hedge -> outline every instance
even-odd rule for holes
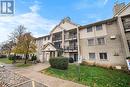
[[[37,58],[34,54],[31,58],[31,61],[33,61],[37,60]]]
[[[52,68],[60,69],[63,70],[68,69],[68,67],[69,59],[65,57],[57,57],[55,58],[51,58],[50,57],[49,62]]]
[[[128,59],[130,59],[130,57],[125,58]]]

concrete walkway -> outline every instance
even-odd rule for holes
[[[44,74],[42,74],[38,71],[40,71],[50,66],[49,65],[48,63],[41,64],[43,63],[40,63],[29,67],[23,68],[12,68],[13,70],[14,71],[20,74],[29,78],[38,82],[40,82],[48,86],[49,87],[86,87],[86,86],[76,83],[75,83],[71,81],[64,80],[54,77],[49,76]],[[11,69],[11,65],[9,68]]]

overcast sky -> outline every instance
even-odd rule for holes
[[[36,37],[42,36],[48,34],[51,29],[62,19],[69,16],[72,20],[74,22],[81,25],[87,24],[98,21],[103,20],[109,18],[111,18],[113,14],[112,12],[114,3],[116,0],[15,0],[15,12],[14,16],[0,16],[0,42],[6,41],[8,38],[9,33],[13,31],[18,25],[24,25],[27,29],[29,31]],[[120,2],[124,2],[128,3],[130,1],[128,0],[118,0]]]

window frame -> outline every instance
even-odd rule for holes
[[[103,29],[103,28],[102,24],[100,25],[96,25],[96,31],[104,30]],[[102,28],[99,28],[100,27]]]
[[[96,54],[94,52],[90,52],[89,55],[89,60],[96,60]],[[90,53],[91,54],[94,54],[94,58],[90,57]],[[91,55],[91,56],[92,56],[93,55]]]
[[[87,31],[87,33],[92,32],[93,32],[93,27],[87,27]],[[92,30],[88,31],[90,28]]]
[[[105,37],[97,37],[96,39],[97,45],[105,45],[106,43]],[[100,39],[104,39],[103,44],[101,40],[100,40],[100,44],[99,42],[99,38]]]
[[[108,56],[107,52],[100,52],[99,55],[100,60],[108,60]],[[102,55],[103,58],[101,58],[101,53]],[[104,53],[105,55],[103,55]],[[106,56],[106,59],[105,57]]]
[[[94,46],[95,44],[95,39],[93,38],[89,38],[91,39],[87,39],[87,45],[90,46]],[[89,44],[89,40],[93,40],[93,44]]]

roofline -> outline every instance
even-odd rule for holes
[[[60,24],[64,22],[64,19],[62,19],[59,24],[56,25],[50,32],[50,34],[58,27],[60,26],[61,28]],[[65,21],[75,26],[76,26],[80,25],[75,23],[71,20],[69,21]]]
[[[108,19],[97,22],[85,25],[79,27],[79,29],[83,29],[84,28],[93,26],[105,23],[113,21],[116,21],[117,19],[117,17],[113,17],[113,18]]]
[[[34,39],[37,40],[42,39],[42,38],[50,36],[49,34],[44,36],[42,36]]]

